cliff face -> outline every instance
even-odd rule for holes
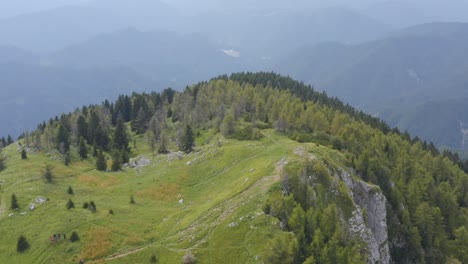
[[[378,187],[367,183],[361,180],[353,179],[348,172],[342,170],[340,177],[349,189],[349,194],[353,200],[356,209],[352,213],[352,217],[348,219],[348,229],[350,233],[359,238],[366,243],[369,256],[368,263],[390,264],[390,256],[388,243],[388,239],[386,215],[386,198]]]

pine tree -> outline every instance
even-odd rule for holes
[[[19,207],[17,199],[15,194],[13,193],[11,197],[11,208],[12,210],[19,209]]]
[[[114,133],[114,138],[113,147],[116,149],[120,150],[124,149],[128,149],[129,142],[125,125],[121,119],[119,117]]]
[[[78,151],[81,158],[82,159],[87,159],[88,153],[88,151],[85,139],[83,138],[85,137],[81,137],[79,141],[79,149]]]
[[[45,179],[48,183],[52,183],[53,182],[53,178],[54,178],[51,170],[53,169],[48,165],[47,164],[46,169],[43,175]]]
[[[70,199],[69,199],[66,206],[68,208],[66,209],[71,209],[75,207],[75,206],[72,200]]]
[[[75,231],[73,232],[72,233],[70,237],[70,240],[72,243],[80,240],[80,239],[77,233]]]
[[[21,235],[18,240],[17,245],[17,252],[21,253],[27,250],[30,246],[28,242],[27,241],[25,236]]]
[[[96,166],[97,170],[104,171],[106,171],[107,167],[107,162],[104,155],[102,150],[100,150],[97,156],[96,162]]]
[[[112,171],[118,171],[120,170],[122,166],[121,157],[121,153],[117,150],[115,150],[112,157],[112,165],[111,167]]]
[[[71,162],[71,157],[69,151],[67,151],[64,155],[64,165],[68,166]]]
[[[63,153],[69,151],[70,145],[69,137],[69,133],[65,125],[61,124],[59,126],[57,137],[57,149]]]
[[[29,157],[27,157],[27,153],[25,149],[22,149],[21,153],[21,157],[24,161],[25,160]]]
[[[194,135],[192,129],[188,124],[185,129],[184,134],[181,140],[181,142],[180,149],[185,152],[187,153],[191,153],[189,152],[193,151],[194,141]]]
[[[168,153],[167,144],[167,138],[164,132],[162,132],[160,136],[161,137],[160,139],[160,143],[158,151],[158,153],[163,154],[164,154]]]

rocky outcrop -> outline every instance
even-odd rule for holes
[[[386,199],[379,187],[372,185],[361,180],[355,179],[346,171],[342,171],[340,176],[350,191],[349,195],[351,196],[355,204],[355,208],[350,219],[348,219],[348,228],[350,233],[358,237],[367,244],[368,262],[373,263],[386,264],[390,263],[390,255],[388,243],[388,237],[386,215]]]

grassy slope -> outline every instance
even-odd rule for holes
[[[0,263],[77,263],[79,258],[85,258],[90,263],[146,263],[154,253],[161,263],[178,263],[187,250],[192,250],[202,263],[254,263],[264,250],[266,240],[281,231],[276,220],[263,214],[261,209],[266,193],[271,186],[279,181],[279,162],[284,155],[288,160],[302,159],[292,152],[300,145],[320,157],[336,160],[339,155],[327,148],[313,144],[299,144],[268,130],[263,132],[267,136],[259,141],[244,141],[226,140],[218,147],[218,137],[207,134],[198,139],[198,150],[180,160],[169,161],[166,155],[157,155],[150,165],[140,170],[126,169],[122,172],[105,173],[94,170],[94,160],[73,163],[70,167],[65,167],[61,162],[52,160],[43,153],[30,153],[27,161],[21,160],[15,143],[3,151],[8,156],[7,169],[0,173],[2,183],[1,202],[7,208],[0,213]],[[77,231],[81,238],[79,243],[64,242],[52,246],[47,239],[54,233],[66,233],[69,237],[72,231]],[[20,234],[25,235],[31,245],[30,249],[21,255],[16,252],[16,242]],[[53,172],[56,177],[54,184],[47,184],[41,176],[47,163],[54,166]],[[8,217],[11,193],[17,194],[21,209],[14,216]],[[49,198],[49,202],[39,206],[35,211],[29,212],[28,205],[39,195]],[[137,141],[137,154],[151,157],[150,152],[142,138]],[[98,211],[94,214],[82,208],[83,202],[95,200]],[[70,197],[77,207],[68,211],[65,206]],[[67,192],[68,186],[72,186],[75,194],[71,196]],[[135,197],[136,205],[129,204],[131,194]],[[232,222],[238,223],[237,227],[227,227]],[[114,215],[108,215],[109,208],[114,211]],[[24,211],[28,212],[24,217],[18,214]],[[184,200],[183,205],[179,204],[180,199]]]

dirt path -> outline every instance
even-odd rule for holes
[[[145,247],[141,247],[133,249],[132,250],[121,253],[115,254],[110,256],[105,259],[106,261],[113,260],[127,256],[141,251],[147,248],[149,246],[143,246]]]

